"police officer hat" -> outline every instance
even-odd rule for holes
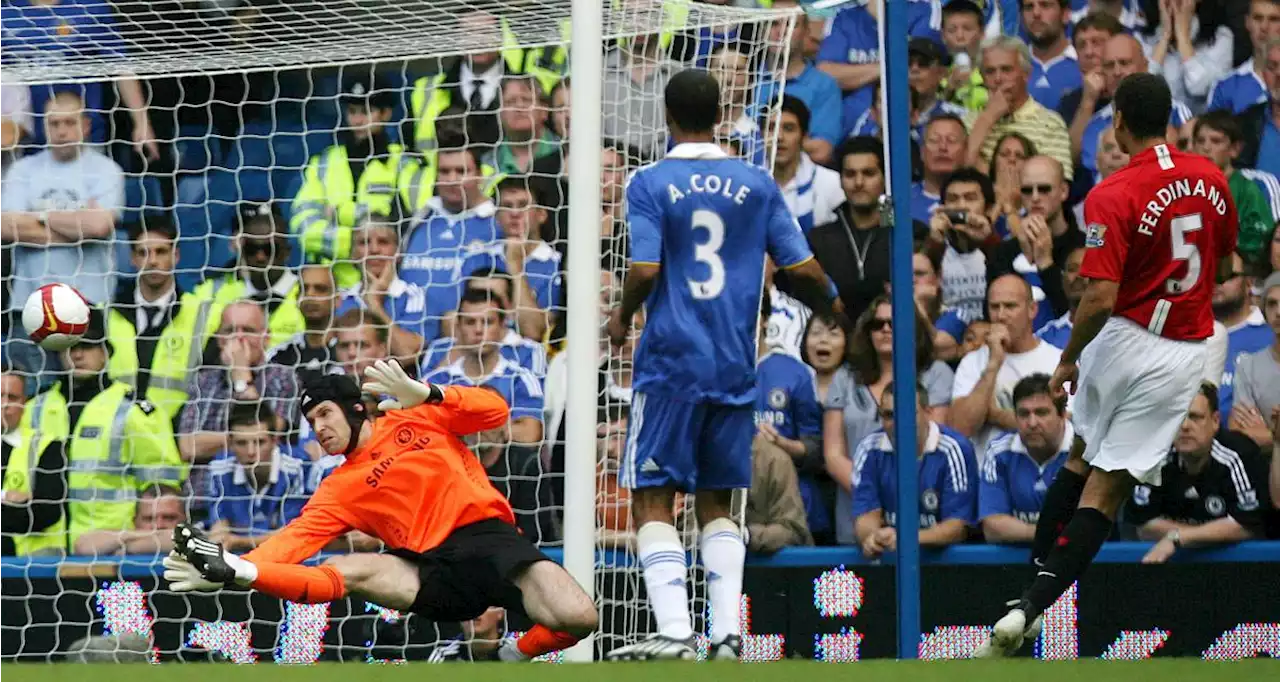
[[[107,339],[104,314],[101,308],[91,306],[86,331],[75,345],[81,346],[96,345],[103,345],[107,343]]]
[[[390,109],[394,107],[395,97],[392,88],[382,79],[373,74],[360,74],[349,76],[344,79],[340,99],[343,106],[355,104],[374,109]]]

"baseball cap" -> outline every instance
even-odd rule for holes
[[[381,109],[394,108],[394,97],[391,88],[374,74],[357,74],[344,79],[340,98],[343,105],[356,104]]]
[[[950,58],[945,49],[938,43],[931,39],[923,37],[914,37],[910,39],[908,46],[908,52],[909,56],[918,56],[925,59],[930,62],[946,66],[950,66]]]

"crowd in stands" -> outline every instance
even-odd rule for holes
[[[786,21],[698,30],[671,29],[608,43],[603,84],[601,281],[566,281],[569,101],[572,84],[567,47],[506,48],[452,59],[414,78],[406,65],[307,72],[308,86],[332,85],[330,96],[289,97],[290,73],[235,83],[204,77],[57,86],[3,85],[4,173],[0,222],[4,251],[3,554],[167,552],[173,525],[196,520],[232,550],[246,551],[294,518],[318,484],[346,458],[326,453],[297,412],[297,370],[359,375],[376,360],[395,359],[429,382],[491,387],[511,405],[511,422],[468,443],[515,508],[524,534],[547,546],[561,541],[567,391],[598,390],[597,525],[602,546],[630,546],[628,494],[616,484],[629,417],[631,343],[612,349],[601,331],[598,387],[568,386],[564,334],[567,286],[599,286],[602,314],[616,304],[628,256],[623,189],[628,171],[662,156],[666,142],[662,95],[668,76],[687,65],[712,69],[724,87],[720,145],[771,172],[849,315],[813,314],[790,295],[785,275],[769,268],[761,318],[754,479],[745,504],[752,551],[799,545],[854,545],[870,558],[895,549],[897,526],[889,230],[913,230],[921,543],[1028,543],[1044,494],[1073,442],[1069,401],[1055,399],[1048,387],[1085,286],[1078,272],[1086,249],[1082,201],[1089,188],[1129,162],[1114,136],[1109,98],[1123,77],[1144,70],[1164,75],[1176,97],[1168,144],[1205,155],[1227,174],[1240,221],[1239,254],[1212,302],[1228,354],[1214,363],[1169,453],[1164,487],[1136,489],[1119,536],[1157,541],[1145,559],[1162,562],[1181,548],[1280,535],[1273,501],[1280,489],[1280,280],[1280,0],[912,0],[909,5],[912,165],[911,224],[886,228],[877,1],[848,6],[830,19],[802,17],[786,42]],[[4,2],[5,61],[132,50],[111,4],[100,0]],[[96,306],[87,334],[68,352],[48,353],[26,339],[19,319],[27,295],[51,281],[71,284]],[[500,12],[458,16],[459,30],[514,37]],[[317,136],[310,99],[338,104],[339,118]],[[378,541],[355,532],[328,550],[375,549]],[[221,18],[251,28],[255,3],[242,3]],[[205,128],[198,138],[181,134],[201,112]],[[797,0],[771,0],[772,9],[794,8]]]

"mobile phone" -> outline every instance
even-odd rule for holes
[[[949,221],[954,225],[965,224],[967,221],[967,210],[946,210],[945,214]]]

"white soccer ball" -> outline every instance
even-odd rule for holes
[[[77,343],[87,331],[90,315],[90,304],[75,288],[64,284],[50,284],[41,287],[29,296],[24,306],[22,318],[24,326],[30,338],[46,350],[59,351],[69,348]]]

